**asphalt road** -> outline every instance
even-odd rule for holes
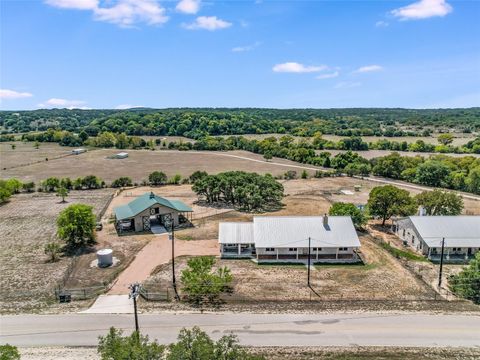
[[[464,347],[480,347],[480,315],[430,315],[408,314],[401,315],[383,314],[257,314],[235,313],[237,314],[147,314],[139,316],[141,332],[162,343],[174,342],[180,328],[198,325],[215,338],[231,333],[238,335],[242,344],[253,346],[363,346]],[[0,321],[0,343],[8,343],[19,346],[93,346],[97,344],[99,336],[105,334],[110,326],[124,329],[128,333],[133,330],[134,322],[133,315],[93,314],[69,314],[65,315],[23,315],[1,316]]]

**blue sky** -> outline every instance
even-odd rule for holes
[[[0,91],[1,109],[71,108],[116,108],[136,106],[162,107],[315,107],[459,107],[480,106],[480,1],[427,0],[393,1],[206,1],[192,0],[170,1],[142,0],[61,0],[31,1],[1,0]]]

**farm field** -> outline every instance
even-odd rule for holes
[[[401,137],[370,136],[362,136],[363,140],[368,143],[371,142],[375,142],[379,140],[385,140],[401,142],[405,141],[408,143],[412,143],[418,140],[422,140],[426,143],[438,145],[437,136],[440,134],[435,134],[429,137],[413,137],[409,136]],[[475,138],[475,134],[459,133],[452,133],[455,137],[453,141],[453,145],[457,146],[465,144]],[[268,137],[275,137],[279,138],[289,134],[246,134],[242,135],[238,135],[250,139],[256,139],[260,140],[264,139]],[[348,136],[343,136],[323,134],[322,137],[327,140],[338,141]],[[310,139],[309,137],[293,136],[296,140],[306,139]],[[226,137],[224,134],[222,137]]]
[[[444,155],[454,157],[463,157],[467,156],[480,157],[480,154],[465,154],[449,153],[445,154],[425,152],[417,152],[397,151],[401,156],[405,156],[414,157],[416,156],[427,157],[427,158],[432,155]],[[367,150],[365,151],[355,151],[361,156],[367,159],[371,159],[377,157],[386,156],[396,151],[389,150]],[[331,153],[333,157],[334,156],[340,153],[346,152],[346,150],[316,150],[316,153],[327,152]]]
[[[150,173],[156,170],[164,171],[169,177],[178,174],[187,177],[197,170],[204,170],[210,173],[215,173],[233,170],[239,170],[262,173],[270,173],[274,175],[282,175],[288,170],[303,171],[298,167],[306,167],[292,161],[281,159],[273,159],[277,163],[285,164],[281,166],[276,164],[265,162],[262,156],[244,151],[220,152],[208,152],[165,150],[158,151],[146,150],[127,150],[130,156],[125,159],[109,159],[108,157],[117,153],[121,150],[109,149],[97,149],[81,154],[44,162],[2,171],[2,178],[16,177],[22,181],[33,181],[38,182],[51,176],[75,178],[92,174],[97,176],[108,182],[122,176],[130,176],[134,182],[140,182],[148,177]],[[8,158],[15,155],[8,152],[5,157],[7,164],[16,161]],[[309,173],[314,174],[313,166],[306,166],[313,169]]]
[[[47,157],[49,161],[62,156],[69,156],[73,147],[69,147],[61,146],[55,143],[40,143],[39,148],[36,149],[33,142],[25,142],[18,141],[14,142],[0,142],[0,170],[9,169],[12,167],[22,166],[39,162],[46,163]],[[15,145],[15,149],[12,149],[12,144]]]
[[[73,203],[81,203],[93,206],[95,213],[99,213],[110,197],[111,190],[96,190],[94,191],[72,191],[67,199],[68,203],[60,203],[60,199],[53,194],[22,194],[16,195],[7,203],[0,207],[0,231],[1,235],[0,250],[0,300],[0,312],[14,312],[20,310],[36,310],[46,305],[52,300],[54,287],[63,280],[67,270],[71,265],[72,257],[63,257],[55,263],[49,263],[44,252],[44,244],[55,240],[56,226],[56,219],[61,210]]]

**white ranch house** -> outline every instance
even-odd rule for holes
[[[310,237],[310,259],[312,263],[348,263],[360,261],[356,251],[360,248],[360,242],[350,217],[340,216],[320,216],[255,216],[252,222],[224,222],[219,224],[219,240],[222,258],[251,258],[260,263],[280,262],[303,263],[308,262],[309,241]]]
[[[444,247],[444,261],[451,262],[464,262],[474,257],[476,252],[480,251],[480,216],[410,216],[396,221],[395,226],[396,234],[407,244],[420,252],[430,260],[435,261],[440,261],[442,241],[445,238]]]

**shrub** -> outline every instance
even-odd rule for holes
[[[123,187],[132,186],[132,179],[129,177],[121,177],[117,179],[116,179],[111,183],[111,187],[116,188]]]
[[[61,245],[56,242],[50,242],[45,245],[44,249],[44,253],[49,256],[49,260],[50,262],[54,262],[58,261],[61,250]]]
[[[0,360],[20,360],[20,355],[18,351],[17,347],[7,344],[3,345],[0,345]]]
[[[154,186],[162,185],[166,184],[167,180],[167,177],[165,173],[158,171],[154,171],[149,175],[148,179],[151,185],[156,185]]]

